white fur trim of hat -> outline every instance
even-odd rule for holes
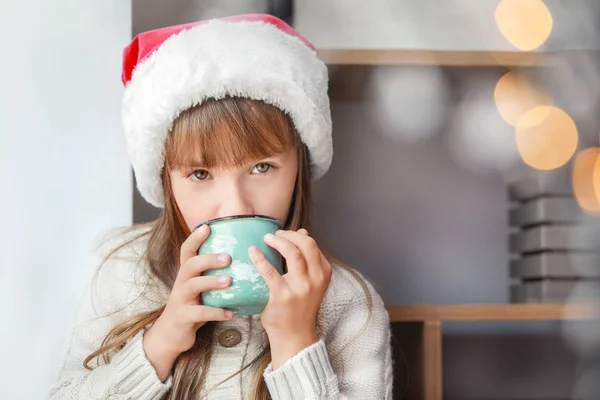
[[[175,120],[184,110],[202,103],[205,99],[232,96],[261,100],[276,107],[289,114],[301,139],[309,150],[312,179],[319,179],[329,168],[333,156],[331,114],[327,91],[328,85],[327,67],[318,57],[313,46],[283,21],[269,15],[253,14],[204,21],[154,30],[137,35],[123,52],[122,80],[125,86],[122,108],[122,120],[128,154],[135,173],[138,189],[145,200],[159,208],[164,207],[164,196],[161,175],[165,160],[165,142]]]

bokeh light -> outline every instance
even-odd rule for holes
[[[539,89],[530,81],[522,70],[516,69],[508,72],[498,80],[494,92],[494,99],[499,112],[503,119],[512,126],[516,126],[521,116],[528,111],[538,106],[551,105],[552,101],[551,97],[546,93]]]
[[[572,179],[573,191],[576,199],[581,208],[586,212],[595,215],[600,213],[600,192],[598,189],[600,186],[600,147],[592,147],[579,152],[575,158],[572,171]]]
[[[521,116],[516,127],[516,142],[519,153],[526,164],[538,170],[550,170],[558,168],[568,162],[576,150],[578,142],[578,133],[575,123],[565,111],[553,106],[540,106],[532,109]]]
[[[564,312],[568,315],[575,315],[578,309],[583,310],[593,318],[584,324],[576,320],[566,320],[561,324],[561,328],[564,343],[573,351],[583,357],[593,355],[600,347],[600,302],[600,281],[596,280],[584,280],[577,281],[577,283],[569,295],[567,301],[568,306]],[[584,239],[590,240],[589,234],[598,233],[598,221],[588,222],[581,231],[581,235],[587,233],[588,237]]]
[[[446,137],[449,154],[455,162],[465,168],[477,173],[483,173],[504,172],[510,169],[518,159],[518,153],[515,143],[513,129],[502,120],[493,99],[493,93],[497,78],[496,74],[473,74],[464,83],[463,88],[465,93],[452,115]]]
[[[370,82],[373,99],[371,110],[373,117],[384,127],[383,131],[387,133],[395,139],[411,142],[429,138],[439,132],[445,119],[450,90],[446,77],[440,68],[433,66],[422,67],[414,66],[403,66],[398,68],[394,67],[384,67],[376,68]]]
[[[568,104],[570,115],[580,123],[580,121],[590,121],[590,128],[588,132],[593,135],[596,129],[592,128],[597,118],[597,111],[600,106],[600,58],[593,52],[570,54],[568,56],[555,58],[550,68],[540,68],[535,70],[535,79],[546,92],[550,93],[554,104]],[[597,142],[597,138],[590,137],[589,144],[594,146]],[[581,134],[584,129],[579,129]]]
[[[542,0],[501,0],[497,6],[495,12],[495,21],[501,33],[513,46],[522,51],[530,51],[539,48],[547,40],[551,33],[553,25],[553,20],[552,15]]]

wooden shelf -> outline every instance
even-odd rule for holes
[[[442,400],[443,396],[442,345],[442,330],[444,321],[509,321],[574,320],[600,320],[600,303],[586,303],[568,304],[557,303],[553,304],[467,304],[445,305],[427,304],[399,306],[390,305],[386,307],[393,323],[394,341],[398,346],[394,348],[395,365],[400,366],[407,362],[409,374],[408,390],[404,399]],[[396,381],[394,385],[400,392],[407,383]]]
[[[514,320],[575,320],[600,318],[600,304],[563,304],[559,303],[543,304],[524,304],[471,304],[441,305],[425,304],[421,305],[391,306],[387,307],[392,322],[449,321],[473,321]]]
[[[511,67],[538,66],[550,64],[557,55],[553,53],[506,51],[446,51],[412,50],[380,49],[318,49],[318,55],[326,63],[332,65],[426,65],[449,66],[502,66]]]
[[[369,84],[373,75],[380,67],[399,68],[413,65],[437,67],[462,68],[498,68],[502,69],[519,68],[561,68],[569,65],[565,63],[582,58],[596,57],[600,56],[600,50],[565,50],[548,52],[488,51],[443,51],[384,49],[327,49],[323,48],[317,50],[319,56],[326,64],[330,65],[329,92],[331,101],[358,101],[369,100],[372,95]]]

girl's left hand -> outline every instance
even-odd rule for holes
[[[317,313],[330,281],[332,272],[332,267],[318,247],[314,239],[310,237],[304,228],[297,231],[277,231],[275,235],[265,235],[265,242],[281,253],[287,263],[287,273],[281,276],[256,246],[249,249],[250,258],[269,287],[270,293],[269,301],[262,313],[261,320],[270,342],[273,365],[274,370],[296,354],[319,340],[316,333],[316,321]]]

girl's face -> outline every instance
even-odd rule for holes
[[[258,214],[276,218],[284,222],[287,218],[291,203],[298,171],[297,151],[292,147],[283,152],[263,159],[255,159],[241,166],[234,165],[216,168],[208,168],[202,165],[193,165],[186,168],[179,168],[169,171],[172,193],[187,226],[191,230],[196,226],[210,219],[245,214]]]

